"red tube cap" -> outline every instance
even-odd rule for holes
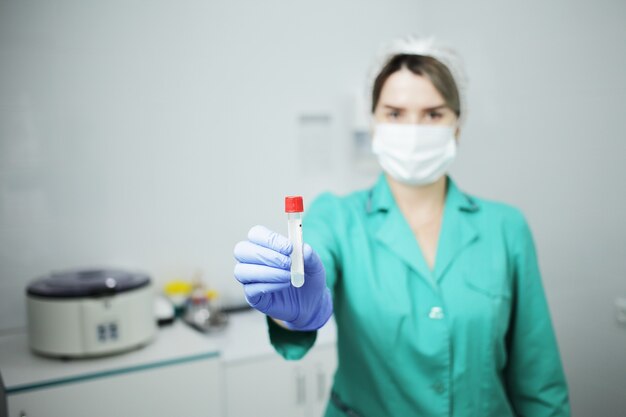
[[[288,196],[286,197],[285,198],[285,213],[303,212],[303,198],[300,196]]]

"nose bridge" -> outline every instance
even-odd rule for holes
[[[420,124],[423,120],[422,121],[423,118],[420,111],[418,110],[412,109],[407,112],[406,117],[406,121],[411,124]]]

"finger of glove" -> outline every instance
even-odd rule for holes
[[[289,270],[291,266],[291,261],[290,257],[274,250],[248,241],[241,241],[235,246],[234,255],[239,262],[244,263],[270,266],[271,267]]]
[[[290,255],[292,251],[292,245],[288,238],[275,232],[270,230],[263,226],[258,225],[251,228],[248,234],[248,239],[252,242],[264,247],[268,248],[286,255]]]
[[[322,262],[317,253],[313,250],[311,246],[305,243],[303,245],[303,254],[304,266],[305,274],[316,274],[323,271],[324,269]]]
[[[279,284],[290,283],[291,276],[290,271],[263,265],[250,264],[246,263],[239,263],[235,265],[234,272],[235,278],[242,284],[260,283]]]
[[[291,283],[252,283],[244,285],[244,291],[247,298],[250,304],[254,307],[258,304],[262,296],[268,294],[279,291],[283,290],[289,287]]]

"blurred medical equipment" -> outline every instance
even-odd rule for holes
[[[291,261],[291,283],[294,287],[298,288],[304,285],[304,270],[302,246],[303,242],[302,233],[302,223],[303,201],[302,196],[289,196],[285,198],[285,211],[288,217],[288,238],[292,244]]]
[[[185,322],[195,329],[205,333],[223,329],[226,325],[228,321],[228,316],[220,310],[217,304],[218,293],[214,290],[208,290],[198,274],[193,281],[191,295],[186,302],[185,312],[183,316]]]
[[[48,356],[71,357],[81,357],[105,355],[121,352],[145,345],[152,341],[156,334],[156,325],[154,315],[154,295],[150,277],[145,274],[109,269],[68,271],[50,274],[34,281],[26,288],[29,344],[33,351]]]
[[[467,89],[468,81],[461,57],[452,49],[440,43],[433,37],[418,37],[410,36],[397,39],[385,46],[380,52],[378,58],[370,70],[366,87],[365,95],[368,99],[367,103],[371,104],[371,95],[375,79],[385,65],[395,56],[401,54],[417,55],[428,56],[436,59],[445,65],[450,72],[456,84],[460,100],[460,115],[459,124],[462,125],[466,119],[467,115]],[[367,105],[366,110],[371,111],[371,105]]]
[[[243,284],[246,299],[252,307],[273,318],[284,321],[286,326],[294,330],[313,330],[321,328],[328,320],[332,314],[333,308],[330,292],[326,285],[325,270],[319,257],[308,244],[303,244],[303,254],[305,283],[300,289],[291,285],[291,261],[289,257],[293,247],[289,239],[262,226],[255,226],[248,232],[248,240],[240,242],[235,246],[234,255],[238,262],[234,270],[235,278]]]
[[[163,295],[157,295],[155,299],[154,306],[154,312],[155,318],[159,327],[172,324],[174,323],[176,316],[175,308],[168,298]]]
[[[172,304],[174,307],[176,316],[181,317],[184,313],[187,305],[187,301],[190,296],[193,289],[193,286],[191,282],[183,279],[174,279],[166,283],[163,289],[164,294]]]

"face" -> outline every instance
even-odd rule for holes
[[[444,99],[428,78],[414,74],[405,67],[389,76],[383,85],[377,105],[374,112],[375,122],[383,123],[420,124],[450,126],[455,125],[458,119],[455,113],[446,106]]]

